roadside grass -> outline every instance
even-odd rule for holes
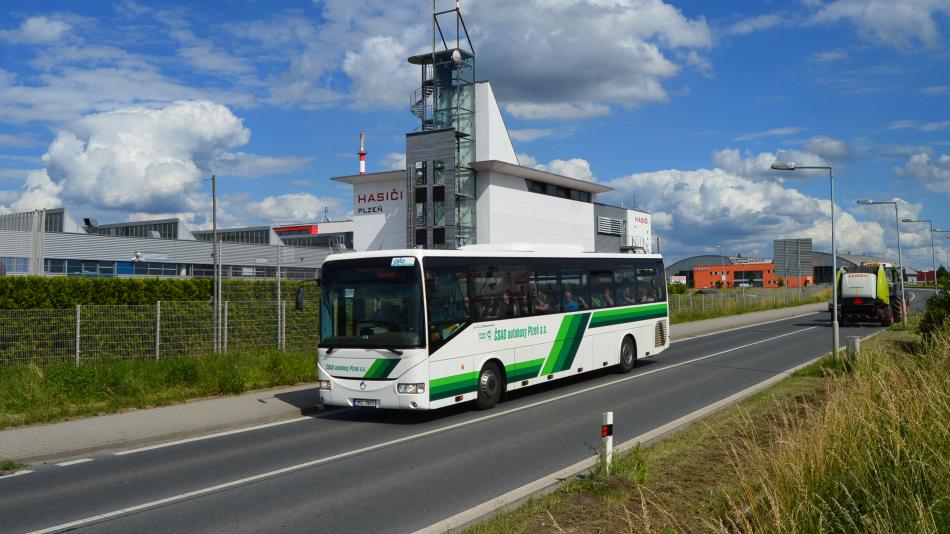
[[[675,324],[713,318],[729,316],[752,312],[769,310],[830,301],[831,290],[829,289],[800,299],[794,295],[788,302],[767,299],[760,296],[755,299],[735,298],[730,297],[721,299],[717,297],[709,298],[709,305],[704,309],[695,302],[690,306],[685,308],[681,305],[688,302],[682,295],[670,295],[670,323]],[[673,298],[681,299],[674,305]],[[740,295],[737,293],[730,293],[729,295]],[[696,301],[706,297],[697,297]]]
[[[948,532],[950,524],[950,338],[925,346],[911,329],[894,328],[864,343],[862,357],[853,367],[827,357],[799,371],[773,387],[675,433],[661,441],[617,457],[610,476],[595,473],[568,482],[556,490],[466,529],[470,533],[533,532],[673,532],[690,531],[792,532],[857,531],[882,532]]]
[[[22,464],[14,461],[8,460],[0,460],[0,476],[6,475],[16,471],[25,467],[27,467],[26,464]]]
[[[237,394],[248,390],[310,382],[317,380],[314,353],[287,353],[274,350],[261,350],[238,353],[162,360],[136,360],[114,361],[77,366],[65,363],[41,367],[30,364],[0,368],[0,428],[58,420],[70,417],[108,413],[130,408],[144,408],[209,396]]]

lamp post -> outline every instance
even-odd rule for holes
[[[714,246],[717,248],[717,251],[721,258],[723,273],[721,279],[723,287],[727,287],[727,281],[725,257],[721,249],[721,245],[718,244]]]
[[[839,345],[839,332],[838,313],[837,309],[838,303],[837,274],[837,254],[835,234],[835,219],[834,215],[835,205],[834,178],[833,171],[831,166],[798,166],[793,162],[776,162],[771,165],[772,170],[788,171],[803,170],[827,170],[829,174],[830,186],[831,214],[831,242],[833,265],[833,274],[832,278],[833,292],[832,330],[833,336],[833,357],[837,358],[837,353]]]
[[[903,219],[903,223],[927,223],[930,228],[931,243],[932,253],[932,261],[934,281],[934,288],[937,289],[936,263],[935,256],[934,234],[934,230],[932,220],[923,220]]]
[[[905,327],[907,323],[907,319],[906,296],[904,285],[904,270],[902,262],[901,233],[901,220],[899,216],[899,207],[897,201],[876,201],[864,199],[856,201],[859,205],[881,205],[892,204],[895,208],[895,215],[897,234],[898,256],[898,268],[900,284],[900,292],[901,298],[900,302],[902,322]]]

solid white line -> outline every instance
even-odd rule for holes
[[[93,458],[84,458],[63,462],[57,463],[54,465],[61,467],[65,467],[93,461]]]
[[[820,311],[816,312],[810,312],[806,313],[763,322],[746,325],[702,334],[690,336],[675,340],[671,339],[669,344],[706,337],[753,327],[770,324],[796,318],[819,314],[823,312]],[[690,324],[690,322],[678,323],[677,324],[685,325]],[[671,325],[671,327],[677,325]]]
[[[0,479],[9,478],[29,474],[35,472],[31,470],[20,470],[13,473],[6,475],[0,476]]]
[[[213,486],[101,514],[35,531],[33,534],[43,534],[65,530],[131,513],[149,509],[231,488],[253,482],[282,475],[404,443],[501,417],[582,394],[639,378],[665,370],[685,365],[777,339],[819,328],[815,326],[794,331],[711,354],[620,379],[586,388],[526,405],[408,436],[290,466]]]
[[[311,419],[308,415],[299,417],[280,421],[264,424],[195,437],[169,442],[132,449],[114,452],[113,455],[120,456],[158,449],[183,444],[230,435],[256,430],[278,426]]]

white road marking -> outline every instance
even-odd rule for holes
[[[84,458],[63,462],[57,463],[54,465],[61,467],[65,467],[93,461],[93,458]]]
[[[692,359],[575,391],[522,406],[400,438],[290,466],[173,496],[124,508],[35,531],[31,534],[43,534],[61,531],[177,502],[258,481],[283,475],[335,461],[382,449],[483,422],[576,396],[674,368],[686,365],[778,339],[808,331],[819,327],[815,326],[797,330]]]
[[[20,470],[7,475],[0,476],[0,479],[9,478],[29,474],[35,472],[31,470]]]
[[[299,417],[255,426],[226,431],[169,442],[132,449],[114,452],[113,455],[120,456],[142,452],[183,444],[230,435],[261,429],[273,427],[311,419],[308,415]]]
[[[682,338],[683,339],[670,340],[670,344],[706,337],[753,327],[770,324],[783,321],[823,313],[819,311],[820,312],[811,312],[758,323],[751,324],[713,332],[686,337]],[[677,323],[680,324],[689,324],[687,323]],[[676,325],[670,325],[671,328]]]

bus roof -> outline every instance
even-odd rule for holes
[[[449,257],[496,258],[500,257],[509,258],[576,258],[629,259],[635,258],[652,259],[662,259],[662,255],[656,254],[597,253],[553,250],[521,251],[493,250],[448,250],[426,249],[392,249],[388,250],[341,253],[328,255],[325,262],[386,257],[413,257],[420,259],[427,257]]]

